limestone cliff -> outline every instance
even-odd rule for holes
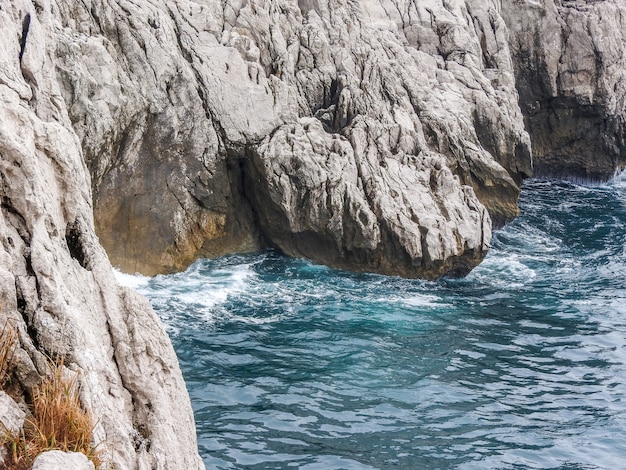
[[[338,266],[421,277],[465,272],[481,259],[489,243],[491,219],[498,226],[515,216],[520,180],[531,174],[530,131],[538,173],[605,178],[624,164],[624,6],[616,1],[457,0],[412,2],[404,0],[330,1],[257,0],[228,2],[179,0],[174,2],[90,0],[82,2],[35,2],[33,21],[46,12],[55,18],[53,63],[63,105],[79,138],[92,181],[96,229],[114,264],[127,271],[151,274],[185,268],[195,258],[274,245],[289,253]],[[29,45],[28,33],[18,39]]]
[[[143,2],[92,0],[80,2],[55,2],[53,10],[58,19],[56,65],[63,102],[82,146],[92,176],[96,230],[113,263],[127,271],[151,274],[185,268],[196,257],[251,250],[268,243],[288,253],[347,268],[430,278],[467,272],[483,258],[489,244],[492,218],[499,225],[516,216],[520,181],[531,173],[530,144],[518,103],[507,33],[498,1],[303,1],[284,0]]]
[[[56,2],[15,0],[0,3],[0,326],[10,321],[19,331],[19,346],[14,355],[13,386],[28,396],[47,371],[46,356],[63,358],[66,365],[80,375],[84,405],[93,413],[97,423],[95,434],[105,460],[117,469],[146,469],[203,468],[197,450],[193,417],[184,382],[171,344],[146,300],[129,290],[118,286],[106,255],[99,244],[94,231],[89,173],[84,163],[80,140],[72,127],[55,65],[63,31]]]

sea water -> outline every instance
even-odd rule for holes
[[[530,181],[525,185],[520,202],[522,216],[495,234],[487,259],[466,278],[429,282],[336,270],[272,252],[198,261],[184,273],[153,278],[121,277],[147,296],[168,329],[181,363],[195,414],[200,452],[208,469],[436,469],[626,468],[626,183],[618,180],[606,185],[590,186],[554,181]]]

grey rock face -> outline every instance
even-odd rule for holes
[[[56,2],[61,23],[55,58],[64,103],[81,142],[92,177],[96,229],[114,264],[127,271],[149,274],[180,269],[197,257],[257,249],[267,240],[287,252],[337,266],[422,277],[465,272],[483,257],[490,234],[489,215],[499,225],[516,216],[520,181],[531,172],[529,140],[518,104],[505,27],[498,2],[432,1],[416,3],[401,0],[316,2],[287,0],[139,2],[92,0],[85,2]],[[317,141],[329,156],[339,144],[338,160],[345,157],[345,175],[333,174],[329,186],[344,176],[351,181],[330,190],[319,188],[316,205],[326,193],[333,200],[305,212],[289,203],[314,205],[304,187],[293,186],[293,201],[278,201],[275,180],[306,181],[313,167],[320,169],[313,143],[302,154],[285,133],[297,129],[301,139]],[[294,218],[297,210],[298,224],[273,222]],[[277,151],[287,164],[276,166]],[[322,171],[336,171],[332,164]]]
[[[517,0],[503,2],[503,15],[509,28],[520,102],[532,141],[536,174],[554,176],[563,175],[592,180],[606,180],[626,164],[626,4],[618,0],[592,1]]]
[[[567,172],[593,177],[606,176],[623,163],[623,6],[615,2],[562,2],[430,0],[416,4],[402,0],[332,1],[257,0],[224,4],[216,1],[141,2],[90,0],[86,2],[38,2],[32,14],[21,10],[22,32],[12,46],[20,58],[20,73],[30,81],[39,73],[53,76],[59,88],[53,100],[34,98],[38,111],[51,117],[66,113],[79,139],[92,180],[96,229],[114,264],[127,271],[151,274],[181,269],[198,257],[257,249],[267,242],[289,252],[338,266],[426,277],[464,271],[483,256],[490,230],[480,206],[484,206],[497,227],[516,215],[520,181],[531,173],[530,142],[518,104],[517,88],[534,142],[540,173]],[[357,184],[334,195],[335,201],[292,224],[271,225],[276,218],[291,219],[294,208],[267,197],[276,190],[273,175],[295,181],[307,179],[311,158],[295,165],[274,166],[277,144],[283,159],[301,159],[281,136],[311,119],[321,124],[309,126],[320,143],[341,139],[350,144]],[[443,167],[453,176],[446,208],[429,184]],[[45,33],[54,37],[53,57],[46,64],[34,47]],[[18,90],[24,98],[34,93],[23,82]],[[400,163],[404,176],[399,178],[392,160]],[[366,235],[374,237],[365,245],[358,240]],[[50,29],[41,18],[55,18]],[[301,202],[308,197],[303,191],[294,199]],[[365,222],[354,218],[369,212]],[[334,232],[340,219],[345,229]]]
[[[293,83],[305,101],[299,107],[300,122],[282,126],[254,150],[256,171],[252,183],[254,204],[265,234],[287,253],[309,257],[337,266],[426,278],[467,273],[485,254],[492,224],[483,207],[485,203],[499,223],[514,217],[522,171],[530,172],[530,163],[513,157],[516,152],[529,158],[528,144],[515,99],[511,63],[495,59],[489,80],[474,22],[467,22],[469,12],[465,3],[432,4],[433,11],[404,2],[346,4],[333,2],[323,7],[317,4],[300,7],[302,20],[284,33],[287,43],[298,44],[298,61],[279,73],[282,79]],[[496,103],[501,91],[502,103],[510,115],[503,114]],[[504,33],[490,30],[494,46]],[[429,38],[420,37],[422,24],[428,24]],[[479,7],[473,14],[488,17]],[[501,162],[484,148],[488,146]],[[277,22],[288,25],[288,17]],[[474,195],[483,196],[483,204]]]
[[[59,2],[59,15],[63,24],[56,55],[63,96],[74,127],[81,140],[93,183],[96,229],[114,264],[129,272],[155,273],[183,268],[200,255],[215,256],[228,252],[252,250],[259,246],[258,234],[253,225],[251,211],[242,200],[238,156],[250,141],[259,140],[274,128],[279,119],[273,112],[275,99],[266,80],[256,84],[248,75],[255,72],[234,48],[221,46],[214,35],[221,30],[222,19],[214,17],[211,6],[194,2],[143,2],[91,1],[87,2]],[[225,148],[225,140],[233,144]]]
[[[108,260],[94,233],[89,174],[84,163],[80,140],[72,128],[55,66],[59,38],[67,32],[59,22],[58,2],[16,0],[0,6],[0,325],[8,319],[19,330],[19,345],[14,356],[13,381],[26,392],[36,386],[47,371],[46,356],[63,357],[66,365],[81,377],[83,403],[92,412],[97,423],[94,437],[104,450],[104,458],[117,469],[155,468],[202,468],[197,451],[194,422],[189,400],[173,349],[157,318],[144,298],[117,285]]]
[[[620,1],[486,0],[298,0],[179,0],[166,2],[154,0],[15,0],[0,4],[0,313],[17,325],[21,337],[12,377],[28,392],[47,370],[44,355],[60,355],[82,377],[84,401],[98,419],[97,439],[105,443],[111,463],[120,468],[200,468],[190,405],[171,345],[145,299],[117,286],[101,241],[116,267],[147,274],[182,269],[195,258],[274,245],[291,254],[346,268],[429,278],[465,273],[483,257],[489,245],[492,221],[498,226],[516,215],[521,180],[532,173],[529,129],[539,172],[601,178],[625,163],[624,5]]]

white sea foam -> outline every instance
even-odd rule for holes
[[[510,288],[518,288],[522,287],[535,279],[537,275],[536,271],[525,264],[525,258],[519,255],[513,254],[506,255],[508,256],[498,255],[489,257],[477,268],[468,275],[467,279],[472,281],[485,282],[495,287]]]
[[[277,314],[264,317],[250,316],[244,316],[240,315],[228,314],[223,320],[251,325],[260,325],[274,323],[282,321],[287,318],[291,316],[289,312],[281,314]]]
[[[420,295],[416,294],[409,297],[400,299],[400,301],[406,305],[413,307],[428,308],[438,308],[445,307],[446,305],[439,296],[431,295]]]
[[[521,326],[525,328],[529,328],[543,330],[548,330],[552,329],[557,330],[561,330],[564,328],[556,327],[555,327],[549,324],[537,322],[529,320],[521,320],[517,323]]]
[[[612,185],[619,188],[626,188],[626,168],[625,170],[619,171],[618,171],[608,183]]]
[[[146,287],[148,283],[151,278],[149,277],[138,274],[129,274],[121,272],[117,269],[113,269],[114,274],[117,281],[120,285],[138,290]]]
[[[118,282],[122,285],[136,289],[149,299],[170,332],[176,333],[179,329],[177,325],[181,320],[182,316],[189,315],[205,323],[211,324],[221,320],[244,321],[223,307],[231,299],[242,295],[248,290],[255,277],[254,271],[251,264],[244,263],[225,266],[219,266],[214,269],[207,267],[207,260],[200,260],[192,265],[184,272],[171,275],[159,275],[152,278],[139,275],[130,275],[114,270]],[[250,319],[252,323],[260,323],[270,321],[270,319]]]
[[[206,309],[210,309],[216,306],[224,304],[231,297],[244,291],[250,279],[254,274],[248,265],[242,265],[233,267],[229,269],[220,269],[207,273],[195,273],[190,276],[184,277],[175,284],[178,291],[176,295],[179,300],[189,305],[200,306]]]

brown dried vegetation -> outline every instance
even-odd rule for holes
[[[13,324],[8,321],[6,321],[0,332],[0,390],[4,390],[4,385],[7,379],[12,363],[13,356],[17,343],[17,331]]]
[[[62,360],[49,360],[50,373],[32,393],[30,408],[30,415],[26,420],[23,428],[19,434],[0,433],[0,446],[6,446],[8,452],[4,464],[0,463],[0,467],[9,470],[25,470],[30,468],[37,455],[48,450],[59,450],[67,452],[83,452],[98,468],[101,464],[101,451],[93,446],[93,436],[94,422],[90,413],[82,407],[80,400],[80,386],[77,374],[72,374],[64,365]],[[8,381],[12,358],[17,342],[17,330],[7,322],[0,333],[0,391]]]

